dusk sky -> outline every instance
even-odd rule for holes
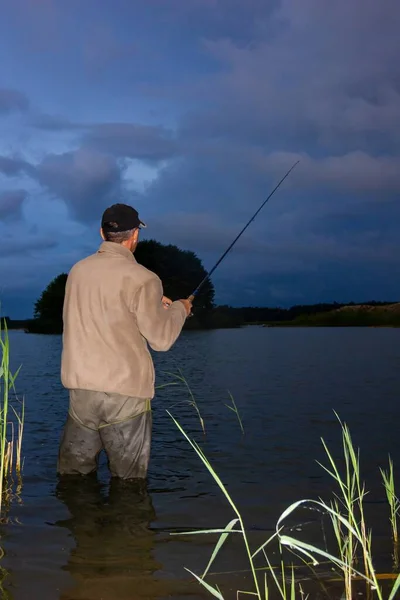
[[[195,251],[208,270],[296,159],[301,161],[218,269],[214,278],[217,302],[235,305],[287,305],[325,301],[400,300],[400,0],[0,0],[0,125],[0,288],[1,312],[15,318],[31,317],[35,300],[50,280],[99,247],[99,222],[105,206],[119,201],[134,205],[148,226],[143,236]]]

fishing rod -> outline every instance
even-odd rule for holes
[[[289,170],[272,191],[256,212],[244,227],[226,250],[218,260],[211,270],[208,272],[204,278],[193,292],[188,298],[189,302],[193,302],[195,298],[198,294],[201,289],[210,277],[241,236],[265,205],[279,187],[290,173],[300,161],[298,159]]]

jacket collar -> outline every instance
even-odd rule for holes
[[[113,255],[118,255],[127,258],[136,262],[136,260],[132,252],[120,244],[104,241],[100,246],[97,253],[107,253]]]

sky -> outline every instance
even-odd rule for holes
[[[68,0],[0,0],[0,269],[0,311],[14,318],[31,317],[35,300],[54,276],[68,271],[75,262],[98,250],[101,213],[108,205],[121,201],[135,206],[148,226],[143,236],[196,252],[208,270],[295,161],[301,160],[213,275],[217,303],[238,306],[279,306],[330,301],[400,300],[400,3],[396,0],[163,0]]]

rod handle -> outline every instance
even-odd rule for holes
[[[195,298],[194,294],[192,294],[186,299],[189,300],[192,304]]]

